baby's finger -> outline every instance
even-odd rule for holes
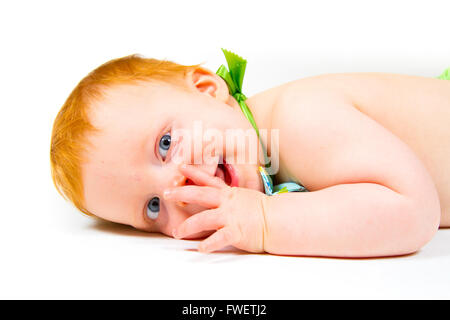
[[[222,188],[228,185],[220,178],[216,176],[212,176],[209,174],[192,165],[184,164],[180,166],[180,170],[182,174],[191,180],[197,185],[204,186],[210,186],[218,188]]]
[[[231,245],[239,240],[235,238],[231,228],[225,227],[216,232],[206,239],[201,242],[198,247],[198,251],[207,253],[221,249],[226,246]]]
[[[196,214],[187,219],[181,224],[177,228],[173,229],[172,234],[174,238],[179,239],[183,238],[192,234],[210,230],[216,230],[224,226],[223,216],[218,209],[209,209]]]
[[[215,188],[216,187],[187,185],[179,187],[167,189],[164,192],[164,200],[187,202],[185,203],[193,203],[209,208],[220,207],[221,189]]]

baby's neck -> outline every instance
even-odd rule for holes
[[[277,87],[259,93],[247,99],[246,103],[252,113],[257,126],[261,133],[261,138],[267,150],[267,154],[270,158],[271,152],[271,147],[270,143],[271,139],[272,119],[273,109],[276,107],[281,88]],[[264,130],[266,134],[263,133]]]

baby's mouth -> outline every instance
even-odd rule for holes
[[[215,176],[220,178],[221,179],[228,185],[230,185],[231,181],[231,179],[226,169],[223,164],[218,164],[215,174]]]
[[[216,170],[215,175],[215,176],[220,178],[229,186],[238,186],[238,178],[233,166],[229,164],[227,164],[225,160],[222,160],[223,163],[219,163]]]

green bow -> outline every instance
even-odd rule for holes
[[[445,80],[450,80],[450,68],[448,68],[438,77],[436,78],[440,79]]]
[[[241,57],[236,54],[222,48],[224,54],[229,68],[229,72],[224,65],[220,66],[216,73],[218,75],[227,83],[229,90],[230,94],[235,98],[245,116],[254,128],[259,139],[263,150],[265,161],[265,166],[270,166],[265,147],[261,139],[258,128],[251,112],[245,101],[247,98],[242,92],[242,84],[246,67],[247,61]]]
[[[223,65],[221,65],[216,73],[218,75],[227,83],[230,93],[237,101],[242,111],[255,130],[259,139],[264,156],[265,163],[265,167],[269,167],[270,163],[267,154],[266,149],[260,136],[258,127],[249,108],[245,102],[246,98],[242,91],[242,85],[247,61],[235,54],[222,48],[224,54],[230,71]],[[259,166],[259,170],[263,183],[266,194],[270,196],[281,193],[301,191],[299,192],[308,191],[306,188],[294,182],[286,182],[274,186],[272,178],[263,167]]]

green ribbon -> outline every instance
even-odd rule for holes
[[[252,126],[255,130],[261,145],[263,152],[265,162],[264,166],[266,167],[270,166],[270,162],[268,158],[266,150],[259,133],[259,130],[254,119],[250,109],[245,102],[247,98],[242,92],[242,85],[246,67],[247,61],[238,55],[227,50],[222,48],[224,54],[229,68],[229,72],[226,67],[227,66],[221,65],[216,73],[218,75],[226,82],[229,89],[230,94],[235,98],[239,105],[243,113]]]
[[[224,65],[220,66],[216,73],[218,75],[226,82],[230,93],[237,101],[242,111],[255,130],[259,139],[264,154],[265,162],[265,167],[258,166],[262,178],[266,194],[271,195],[288,192],[307,192],[308,190],[303,186],[294,182],[286,182],[274,186],[271,177],[264,168],[270,166],[265,147],[259,133],[259,130],[251,112],[245,102],[247,98],[242,92],[242,85],[246,67],[247,61],[241,57],[229,51],[222,48],[224,54],[229,68],[229,72]],[[436,79],[450,80],[450,68],[448,68]]]
[[[450,68],[448,68],[438,77],[436,78],[440,79],[445,80],[450,80]]]
[[[229,70],[223,65],[220,66],[216,73],[218,75],[226,82],[230,93],[237,101],[243,113],[255,130],[259,139],[261,147],[262,148],[265,162],[264,167],[270,167],[270,161],[268,158],[265,146],[260,136],[259,131],[251,111],[245,102],[247,98],[242,92],[242,85],[246,67],[247,61],[236,54],[222,48],[224,54],[229,68]],[[277,185],[274,186],[271,177],[263,167],[259,166],[259,170],[262,178],[266,194],[271,195],[288,192],[301,191],[309,191],[302,186],[293,182],[288,182]]]

